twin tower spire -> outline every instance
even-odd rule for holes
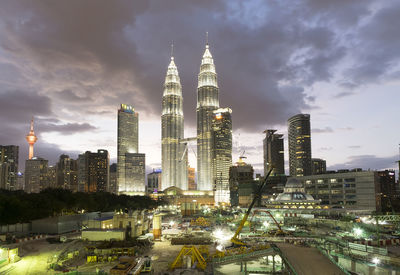
[[[177,67],[174,60],[172,45],[171,50],[171,60],[167,70],[164,85],[162,105],[162,178],[161,182],[163,190],[171,186],[175,186],[184,190],[188,190],[188,172],[187,139],[184,139],[184,126],[183,105],[182,88]],[[213,111],[219,108],[219,104],[217,76],[213,59],[207,41],[204,53],[201,61],[200,72],[198,76],[197,97],[197,138],[197,190],[213,190],[212,159],[211,123]]]

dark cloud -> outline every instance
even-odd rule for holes
[[[56,132],[61,133],[65,135],[69,135],[83,132],[92,131],[97,129],[98,128],[88,123],[72,123],[60,124],[48,123],[50,124],[45,124],[39,125],[38,130],[38,132],[42,133],[49,132]]]
[[[0,143],[17,142],[22,145],[32,115],[43,120],[42,131],[56,131],[66,134],[96,130],[94,126],[81,120],[87,116],[102,118],[115,118],[119,103],[132,104],[141,114],[141,119],[160,119],[162,88],[169,57],[169,45],[174,40],[175,56],[183,86],[185,122],[190,128],[195,125],[197,76],[205,42],[205,32],[209,31],[209,40],[217,71],[220,90],[220,105],[232,107],[233,128],[253,132],[263,130],[270,125],[286,125],[287,119],[292,115],[318,107],[316,97],[307,94],[316,82],[330,82],[334,79],[348,88],[379,81],[383,77],[395,77],[398,73],[395,66],[399,60],[400,37],[398,32],[400,4],[377,5],[378,1],[319,0],[253,1],[197,1],[175,0],[156,1],[88,0],[50,1],[7,0],[2,2],[0,12],[0,118],[1,126]],[[352,91],[343,91],[334,97],[339,98],[351,95]],[[351,64],[341,64],[345,57],[349,57]],[[319,132],[333,132],[329,126]]]
[[[341,92],[335,95],[334,98],[341,98],[353,95],[356,93],[347,91],[345,92]]]
[[[397,169],[396,161],[398,160],[398,156],[379,157],[374,155],[357,155],[348,157],[348,161],[344,163],[340,164],[336,164],[328,167],[328,170],[349,169],[358,168],[377,170],[386,169]]]
[[[333,131],[334,130],[330,127],[327,127],[323,128],[314,128],[310,131],[313,133],[332,133]]]

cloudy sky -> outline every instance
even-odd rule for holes
[[[312,156],[326,159],[329,169],[361,167],[367,169],[394,168],[399,153],[400,131],[398,126],[400,91],[400,1],[334,0],[256,0],[246,1],[236,0],[222,1],[212,0],[192,1],[184,0],[138,1],[81,0],[55,1],[3,0],[0,5],[0,144],[16,144],[20,146],[20,163],[26,159],[28,147],[24,139],[29,130],[30,117],[34,116],[36,121],[35,129],[39,139],[35,147],[35,154],[55,162],[62,152],[74,157],[87,150],[108,149],[112,159],[116,159],[116,120],[119,103],[132,104],[140,115],[140,151],[146,154],[148,168],[160,166],[160,123],[162,88],[170,53],[170,43],[174,43],[174,53],[183,86],[186,137],[195,135],[196,82],[202,54],[205,47],[205,33],[209,31],[209,42],[216,66],[220,90],[220,105],[233,109],[234,145],[234,160],[243,151],[257,170],[262,168],[262,130],[273,128],[286,135],[287,119],[297,113],[310,113],[312,129]],[[194,151],[190,150],[190,165],[196,166]]]

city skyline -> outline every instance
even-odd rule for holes
[[[54,6],[51,11],[38,4],[34,8],[20,0],[19,5],[8,1],[0,12],[2,20],[14,28],[1,24],[0,32],[4,38],[0,53],[0,122],[3,129],[0,134],[0,145],[14,144],[20,146],[20,166],[23,166],[28,147],[24,140],[31,115],[35,116],[35,131],[39,138],[35,146],[35,155],[49,160],[52,165],[63,152],[77,159],[77,154],[102,148],[109,150],[112,161],[116,161],[117,143],[115,110],[122,102],[129,102],[142,114],[139,126],[140,152],[146,153],[148,167],[161,167],[161,138],[160,101],[165,70],[169,57],[169,45],[174,39],[176,59],[179,65],[183,89],[186,136],[195,136],[196,77],[205,41],[205,31],[209,32],[213,55],[217,62],[222,106],[230,106],[233,110],[233,162],[246,150],[247,162],[253,165],[256,171],[262,171],[262,150],[263,130],[270,127],[285,135],[285,159],[287,163],[287,118],[298,113],[310,113],[312,130],[312,157],[326,159],[328,169],[361,167],[367,169],[397,168],[399,134],[391,120],[398,111],[395,104],[400,84],[396,78],[396,68],[389,63],[399,61],[400,55],[385,48],[388,56],[380,56],[376,53],[357,66],[351,66],[351,55],[355,65],[378,46],[391,47],[383,44],[389,37],[380,37],[379,29],[391,31],[389,19],[393,12],[400,9],[400,5],[373,1],[364,4],[356,3],[340,3],[335,12],[322,8],[315,3],[299,1],[301,8],[279,12],[279,4],[257,4],[262,9],[269,9],[271,17],[251,20],[247,13],[255,1],[244,7],[237,2],[192,4],[194,11],[187,6],[172,3],[178,16],[166,17],[165,29],[183,30],[178,23],[191,22],[189,31],[164,34],[157,30],[156,23],[164,20],[159,13],[165,6],[152,3],[139,8],[134,4],[123,5],[118,2],[116,10],[124,16],[100,23],[102,46],[94,44],[96,30],[84,29],[78,33],[88,36],[79,42],[68,34],[70,30],[79,31],[79,19],[72,23],[62,16],[56,19],[50,16],[50,12],[60,12],[62,4]],[[277,27],[280,23],[290,29],[310,11],[314,12],[315,26],[300,25],[293,31]],[[59,31],[54,44],[46,40],[51,27],[35,28],[44,21]],[[94,8],[92,21],[100,20],[107,7],[105,1]],[[113,50],[124,46],[108,38],[115,27],[125,47],[117,54]],[[189,164],[196,168],[196,159],[189,149]],[[28,16],[21,13],[24,7],[30,7],[32,15]],[[346,37],[340,31],[347,28],[350,41],[342,41]],[[205,16],[208,20],[197,19],[189,20],[195,14],[199,17]],[[318,16],[326,20],[324,24],[317,20]],[[73,9],[68,7],[65,14],[71,13]],[[51,60],[45,59],[47,53],[52,56]],[[25,31],[19,31],[18,26],[24,26]],[[354,11],[351,15],[345,12],[350,9]],[[295,19],[288,20],[297,11]],[[27,32],[35,34],[34,40]]]

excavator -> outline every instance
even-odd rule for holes
[[[239,236],[256,202],[261,198],[262,194],[262,192],[267,182],[267,180],[271,173],[274,168],[273,166],[272,166],[264,179],[263,183],[260,186],[257,191],[254,195],[253,201],[251,203],[241,221],[235,233],[231,239],[231,242],[236,246],[246,246],[247,244],[239,239]],[[273,220],[276,225],[277,225],[278,229],[275,235],[282,235],[284,234],[281,228],[272,215],[269,211],[258,210],[254,211],[253,215],[257,212],[267,212]]]

